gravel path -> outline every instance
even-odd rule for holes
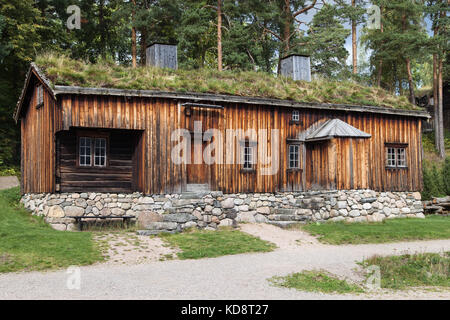
[[[131,265],[172,259],[176,257],[177,250],[165,244],[161,238],[137,235],[135,233],[113,232],[103,232],[99,233],[94,233],[94,240],[99,244],[104,256],[106,257],[107,261],[100,264],[104,265]]]
[[[7,189],[19,186],[19,181],[17,177],[15,176],[3,176],[5,177],[0,177],[0,190]]]
[[[65,270],[42,273],[38,272],[7,274],[0,275],[0,299],[185,299],[402,299],[450,299],[450,291],[415,290],[396,292],[384,290],[376,293],[356,295],[329,295],[305,292],[271,286],[267,279],[275,275],[284,275],[302,270],[325,269],[342,277],[355,278],[354,270],[357,266],[355,262],[375,254],[382,255],[422,252],[441,252],[450,249],[450,240],[443,240],[381,244],[333,246],[312,244],[296,246],[288,239],[287,245],[268,253],[243,254],[216,258],[195,260],[178,260],[144,263],[136,265],[121,265],[101,264],[80,268],[81,286],[79,290],[69,290],[66,285],[69,275]],[[263,238],[268,236],[261,227],[252,225],[241,228],[253,234],[259,232]],[[304,236],[293,231],[280,231],[294,233],[285,235],[294,241]]]

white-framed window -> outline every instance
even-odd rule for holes
[[[36,88],[36,107],[40,107],[43,103],[43,87],[42,85],[38,85]]]
[[[289,169],[298,169],[300,168],[299,155],[299,145],[289,145]]]
[[[89,137],[80,137],[79,140],[79,165],[82,166],[91,166],[91,151],[92,139]]]
[[[79,138],[79,166],[88,167],[88,166],[103,167],[107,165],[107,138],[89,137],[83,136]]]
[[[243,150],[244,152],[243,157],[244,155],[244,159],[243,168],[246,169],[252,169],[253,167],[253,147],[249,146],[244,146]]]
[[[406,167],[406,148],[404,147],[388,146],[386,148],[386,166],[392,168],[401,167],[399,168]]]
[[[406,167],[406,152],[405,148],[397,148],[397,167]]]
[[[292,113],[292,121],[298,122],[300,119],[300,115],[298,110],[293,110]]]
[[[101,167],[106,166],[106,139],[104,138],[95,138],[94,158],[94,166],[99,166]]]

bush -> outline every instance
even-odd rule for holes
[[[20,171],[18,168],[10,167],[1,167],[0,165],[0,176],[17,176],[19,179],[20,177]]]
[[[450,195],[450,156],[448,157],[446,157],[445,162],[443,167],[442,172],[443,181],[444,191],[446,195]]]
[[[434,164],[431,165],[426,162],[424,163],[423,172],[423,183],[422,200],[429,200],[433,197],[441,197],[446,195],[450,195],[450,157],[447,157],[443,166],[439,168]]]

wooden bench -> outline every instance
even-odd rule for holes
[[[81,231],[82,231],[83,227],[83,219],[122,219],[124,225],[128,225],[129,220],[131,220],[131,219],[136,217],[131,215],[126,215],[124,216],[67,216],[67,218],[71,218],[76,220],[75,221],[78,225],[78,230]]]

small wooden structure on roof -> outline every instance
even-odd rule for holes
[[[190,186],[201,185],[211,190],[220,190],[226,193],[254,192],[301,191],[316,189],[368,189],[392,191],[413,191],[422,189],[422,157],[421,120],[428,117],[427,112],[335,104],[303,103],[294,101],[204,93],[184,93],[104,88],[91,88],[53,85],[36,65],[32,64],[14,118],[21,122],[22,142],[22,193],[65,192],[109,192],[178,193],[188,190]],[[228,163],[220,151],[215,152],[220,161],[213,163],[175,163],[171,157],[179,141],[172,140],[172,133],[179,128],[193,134],[188,156],[192,159],[203,153],[214,139],[207,131],[213,128],[222,133],[223,139],[217,150],[225,150],[231,144],[244,155],[243,162]],[[259,170],[267,165],[265,158],[278,159],[278,168],[269,174]],[[277,130],[280,136],[275,140],[270,135],[260,135],[260,129]],[[227,137],[227,129],[240,130],[241,136]],[[260,145],[265,145],[265,155],[257,152]]]

